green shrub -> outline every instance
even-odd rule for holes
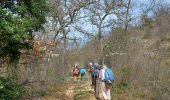
[[[10,77],[4,78],[5,77],[0,77],[0,100],[14,100],[19,98],[24,92],[24,88],[22,86],[18,85],[16,81],[15,81],[11,78]]]
[[[127,89],[129,86],[129,81],[131,80],[132,72],[132,66],[128,65],[124,65],[121,70],[121,81],[119,85],[122,89]]]
[[[151,35],[151,33],[147,32],[149,33],[145,33],[143,37],[143,39],[149,39]]]

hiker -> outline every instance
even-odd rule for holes
[[[98,77],[100,68],[99,70],[99,65],[100,64],[96,63],[94,65],[91,63],[89,63],[91,67],[91,72],[92,84],[92,88],[94,88],[94,91],[96,99],[99,99],[99,80]]]
[[[89,69],[89,73],[91,76],[91,80],[92,84],[91,82],[92,89],[94,86],[94,84],[93,80],[94,82],[93,75],[93,66],[94,68],[93,63],[89,63],[90,67]]]
[[[112,85],[113,80],[114,82],[114,77],[113,73],[111,69],[107,68],[107,65],[105,64],[103,64],[102,69],[100,71],[99,75],[99,79],[101,83],[101,91],[103,96],[105,100],[111,100],[111,97],[110,92]]]
[[[77,81],[79,74],[79,68],[77,64],[74,65],[73,73],[73,77],[74,81]]]
[[[91,81],[91,66],[94,64],[90,63],[92,64],[89,63],[85,65],[86,73],[86,77],[88,81]]]
[[[82,81],[82,77],[86,74],[86,69],[83,67],[81,67],[79,72],[80,72],[81,79]]]

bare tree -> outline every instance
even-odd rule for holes
[[[102,56],[103,46],[104,45],[102,41],[102,40],[106,35],[105,33],[111,30],[112,26],[113,28],[115,23],[116,25],[117,21],[117,17],[123,13],[120,9],[123,7],[123,1],[121,0],[100,0],[92,4],[85,7],[84,12],[83,11],[85,18],[86,16],[86,22],[83,21],[82,23],[87,23],[91,24],[92,27],[95,27],[91,30],[95,30],[95,33],[88,31],[86,26],[85,29],[83,25],[82,28],[79,24],[79,27],[77,24],[76,28],[78,31],[90,36],[96,37],[97,42],[96,46],[96,50],[100,56]]]
[[[70,32],[73,30],[73,26],[76,21],[80,19],[81,19],[80,13],[79,13],[81,9],[97,1],[95,0],[83,0],[85,1],[79,0],[54,0],[50,1],[52,5],[53,10],[50,16],[51,17],[51,21],[54,33],[54,37],[53,38],[58,40],[62,40],[63,48],[63,56],[62,60],[63,64],[62,66],[63,70],[63,74],[65,75],[67,63],[67,54],[68,42],[71,40],[75,41],[77,39],[73,38],[70,38],[68,37]]]

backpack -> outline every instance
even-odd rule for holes
[[[73,74],[79,74],[79,72],[78,68],[75,68],[73,72]]]
[[[94,77],[98,77],[100,70],[95,66],[93,67],[92,76]]]
[[[104,72],[105,78],[105,83],[112,84],[112,83],[115,79],[115,77],[112,71],[112,69],[108,68],[106,69],[105,70],[105,74]]]
[[[86,73],[86,71],[83,67],[82,69],[81,67],[80,72],[81,75],[85,75]]]

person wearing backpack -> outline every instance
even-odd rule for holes
[[[89,63],[90,67],[89,69],[89,73],[91,76],[91,80],[92,84],[91,82],[92,89],[94,85],[93,78],[93,70],[94,68],[93,63]]]
[[[93,63],[95,64],[91,64],[91,73],[92,83],[92,87],[94,90],[94,92],[96,99],[99,99],[99,82],[98,78],[100,70],[99,65],[98,63]]]
[[[83,67],[81,67],[79,72],[80,72],[81,79],[82,81],[82,77],[86,74],[86,69]]]
[[[103,96],[105,100],[111,100],[110,90],[113,82],[115,78],[114,77],[112,70],[109,68],[108,68],[106,64],[103,64],[102,69],[100,71],[99,75],[99,79],[101,83],[101,91]]]
[[[74,81],[77,81],[79,74],[79,68],[77,64],[75,65],[74,66],[73,73],[73,77]]]

